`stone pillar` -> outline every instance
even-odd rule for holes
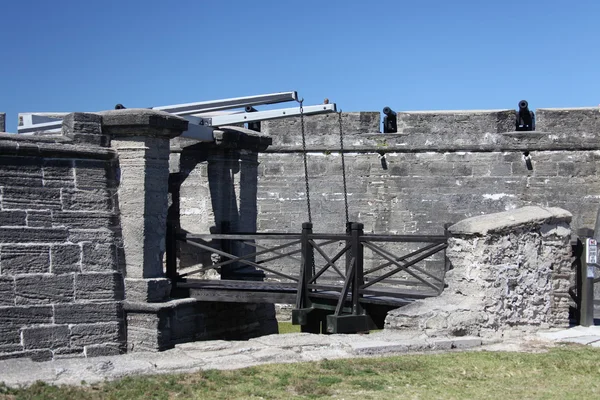
[[[572,214],[560,208],[529,206],[518,209],[469,218],[449,227],[452,236],[448,242],[447,255],[453,267],[446,275],[447,287],[440,296],[417,301],[389,313],[386,319],[386,328],[420,330],[431,336],[449,335],[453,336],[476,335],[484,336],[557,327],[567,327],[569,323],[570,288],[574,283],[575,271],[572,267],[573,260],[570,242]]]
[[[103,134],[111,136],[111,147],[117,151],[119,159],[119,188],[118,193],[125,260],[125,274],[126,300],[132,302],[158,302],[168,300],[170,291],[170,284],[163,271],[163,256],[165,249],[166,220],[168,204],[169,146],[170,139],[181,134],[187,127],[187,121],[167,113],[144,109],[127,109],[110,111],[101,113],[103,120]]]
[[[5,120],[6,114],[4,113],[0,113],[0,132],[4,132],[6,131]]]

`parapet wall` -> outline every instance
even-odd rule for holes
[[[600,186],[597,173],[600,169],[600,113],[598,108],[577,109],[539,109],[536,116],[537,130],[533,132],[514,132],[515,110],[485,111],[411,112],[398,113],[398,134],[382,134],[374,131],[378,126],[378,113],[344,113],[345,148],[351,220],[364,222],[366,232],[441,234],[444,224],[487,213],[504,211],[527,205],[558,206],[573,213],[573,229],[593,228],[600,199]],[[301,139],[297,118],[263,123],[264,131],[273,136],[273,145],[259,156],[258,204],[259,212],[258,230],[283,229],[294,231],[307,219],[306,212]],[[339,138],[336,115],[306,117],[308,164],[315,231],[324,231],[336,226],[343,230],[342,181]],[[525,156],[526,151],[530,158],[529,166]]]
[[[18,357],[30,357],[36,360],[44,360],[64,356],[117,354],[124,349],[125,339],[121,301],[124,295],[122,271],[119,267],[117,247],[120,242],[119,222],[115,195],[117,188],[116,176],[117,166],[116,153],[110,149],[64,136],[48,136],[41,138],[0,134],[0,359]]]

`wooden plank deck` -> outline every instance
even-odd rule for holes
[[[226,280],[196,280],[188,279],[187,282],[178,282],[176,287],[189,290],[190,297],[203,301],[226,302],[271,303],[281,303],[294,304],[296,300],[297,287],[296,283]],[[361,291],[363,297],[360,302],[367,304],[374,304],[398,307],[405,305],[417,299],[436,296],[437,292],[430,290],[383,288],[373,289],[369,288]],[[340,297],[341,285],[309,285],[314,291],[309,295],[313,298],[335,301]]]

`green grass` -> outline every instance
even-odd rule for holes
[[[545,353],[471,352],[399,356],[379,358],[366,358],[294,364],[267,365],[231,371],[208,370],[199,373],[137,377],[130,377],[114,382],[76,387],[56,387],[38,383],[26,389],[11,389],[0,385],[0,398],[7,399],[231,399],[370,399],[568,399],[600,398],[600,350],[581,346],[568,346],[549,350]]]
[[[290,322],[279,322],[278,325],[280,334],[297,333],[301,332],[301,330],[300,325],[294,325]]]

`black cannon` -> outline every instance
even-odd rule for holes
[[[385,116],[384,115],[383,126],[383,133],[397,133],[397,114],[389,107],[384,107],[383,112]]]
[[[528,102],[525,100],[521,100],[518,105],[519,108],[517,113],[516,120],[516,131],[535,131],[535,117],[534,112],[529,110],[528,106]]]

